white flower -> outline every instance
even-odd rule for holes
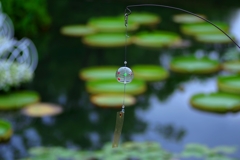
[[[33,77],[33,71],[25,64],[21,64],[17,62],[12,62],[1,60],[0,61],[0,90],[4,90],[6,91],[10,89],[12,87],[17,87],[24,83],[31,81]]]

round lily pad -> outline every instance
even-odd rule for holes
[[[124,84],[120,83],[116,80],[96,80],[94,81],[87,81],[86,86],[87,91],[94,94],[115,93],[123,93],[124,89]],[[143,93],[146,89],[146,84],[144,81],[135,79],[131,82],[132,83],[126,84],[126,93],[128,94],[135,95]]]
[[[222,33],[221,31],[214,26],[206,22],[202,23],[187,24],[183,24],[181,27],[181,31],[186,34],[189,35],[196,35],[211,33],[209,34],[218,33]],[[226,23],[220,22],[214,22],[214,24],[223,30],[223,31],[228,32],[229,27]]]
[[[179,44],[177,43],[181,42],[181,38],[175,33],[162,31],[157,31],[153,32],[142,32],[134,36],[133,41],[134,44],[145,47],[157,48],[159,47],[174,46],[174,44]]]
[[[3,142],[9,140],[12,135],[12,127],[10,123],[6,121],[2,120],[0,120],[0,142]]]
[[[225,34],[218,32],[220,33],[204,33],[197,35],[195,35],[195,39],[200,42],[207,43],[230,43],[232,42],[231,39],[229,39]],[[234,39],[234,37],[230,35],[231,38]]]
[[[167,71],[162,67],[157,65],[136,65],[132,67],[132,68],[134,75],[135,78],[140,79],[147,81],[160,81],[166,79],[169,75]]]
[[[89,80],[106,79],[115,79],[115,75],[117,70],[119,67],[115,66],[96,66],[94,67],[90,67],[82,69],[79,73],[80,78],[83,80]]]
[[[92,18],[88,23],[88,25],[96,29],[97,31],[102,32],[125,32],[126,28],[124,24],[124,18],[123,16],[121,17],[106,17]],[[138,29],[139,25],[137,23],[130,21],[128,23],[128,31],[133,31]]]
[[[32,104],[27,106],[22,110],[23,112],[23,114],[33,117],[37,117],[50,116],[56,115],[61,113],[62,112],[62,108],[59,106],[55,104],[47,103],[34,103],[36,104]]]
[[[84,36],[95,33],[96,32],[95,29],[89,26],[83,25],[70,25],[62,27],[60,31],[62,35],[77,37]]]
[[[159,23],[160,21],[160,16],[157,15],[152,13],[144,12],[133,12],[135,13],[131,13],[128,17],[128,20],[134,22],[135,22],[141,25],[154,25]]]
[[[240,94],[240,75],[232,75],[228,76],[222,76],[218,77],[217,81],[218,87],[221,91],[231,93],[236,93]]]
[[[122,148],[126,150],[140,150],[145,152],[160,151],[161,149],[160,144],[156,142],[151,141],[141,142],[137,142],[127,141],[129,142],[125,142],[122,144]]]
[[[235,112],[240,110],[240,99],[238,95],[237,95],[226,93],[216,92],[218,93],[213,93],[205,94],[203,93],[197,94],[191,97],[190,102],[193,107],[198,109],[213,112],[223,113],[230,112]]]
[[[222,64],[222,69],[230,72],[236,73],[240,73],[240,61],[227,61]]]
[[[182,23],[186,24],[193,23],[197,23],[204,22],[204,20],[198,17],[188,14],[178,14],[173,16],[173,21],[177,23]],[[204,18],[206,18],[205,15],[199,14],[198,15]]]
[[[17,109],[26,106],[26,105],[38,102],[40,98],[38,93],[33,91],[20,91],[16,92],[13,92],[5,94],[1,94],[0,97],[0,110],[6,110]]]
[[[127,94],[124,97],[124,94],[97,94],[99,95],[94,95],[90,97],[91,102],[97,106],[102,107],[121,107],[123,103],[123,98],[125,97],[124,103],[125,101],[125,106],[130,106],[135,104],[136,102],[135,97],[132,96]]]
[[[96,34],[83,37],[82,42],[83,40],[83,43],[89,46],[96,47],[120,47],[125,46],[125,44],[130,44],[131,42],[131,37],[127,38],[127,43],[126,43],[126,39],[124,34],[112,33],[98,33],[100,34]]]
[[[173,59],[170,63],[170,69],[175,72],[180,73],[186,73],[201,74],[205,74],[217,72],[220,68],[219,62],[215,60],[210,59],[206,57],[198,58],[191,56],[188,57],[184,56],[182,57],[178,57]]]

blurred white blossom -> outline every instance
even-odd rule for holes
[[[17,62],[13,62],[2,60],[0,60],[0,90],[8,91],[11,87],[17,87],[24,83],[31,81],[33,77],[33,72],[25,63],[21,64]]]

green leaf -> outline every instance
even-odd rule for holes
[[[238,95],[227,93],[215,92],[217,93],[211,93],[205,94],[207,93],[201,93],[193,95],[190,100],[191,105],[195,108],[206,111],[219,113],[234,112],[239,111],[240,109],[240,99]]]
[[[207,74],[216,72],[220,69],[220,65],[218,61],[210,59],[206,57],[198,58],[191,56],[181,56],[174,58],[170,63],[170,69],[175,72],[180,73],[197,74]]]
[[[212,149],[213,151],[222,153],[227,154],[235,153],[237,151],[237,147],[233,146],[218,146]]]

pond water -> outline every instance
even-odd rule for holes
[[[89,99],[89,95],[85,89],[85,82],[79,79],[78,73],[81,68],[89,66],[104,65],[112,65],[123,66],[124,48],[115,48],[107,49],[91,48],[84,45],[79,38],[65,37],[59,33],[60,27],[67,24],[85,23],[90,17],[103,15],[120,15],[125,8],[125,4],[115,5],[109,10],[100,9],[99,15],[94,10],[100,7],[92,6],[87,9],[79,5],[80,11],[72,2],[59,3],[56,6],[58,9],[51,8],[51,13],[53,17],[53,25],[51,29],[33,40],[38,49],[39,55],[39,63],[35,73],[35,77],[32,83],[25,87],[40,92],[42,102],[50,102],[60,104],[65,111],[61,114],[54,117],[32,118],[24,116],[20,111],[8,112],[0,113],[1,118],[8,120],[12,123],[14,130],[14,135],[8,143],[0,145],[0,159],[8,160],[25,157],[29,148],[36,146],[61,146],[71,148],[75,148],[93,150],[101,148],[103,144],[112,140],[115,122],[116,109],[104,109],[98,108],[91,103]],[[220,72],[216,74],[204,76],[171,74],[167,80],[162,82],[148,83],[148,88],[147,92],[137,97],[137,104],[126,109],[125,121],[122,134],[122,141],[134,140],[135,141],[156,141],[169,151],[180,152],[187,143],[196,143],[205,144],[211,147],[222,145],[227,145],[240,147],[240,129],[239,125],[240,121],[240,113],[235,113],[219,114],[203,112],[192,108],[189,102],[191,95],[201,92],[207,93],[217,91],[216,76],[224,73]],[[175,49],[171,49],[167,48],[156,50],[138,47],[133,45],[128,47],[128,62],[130,66],[136,64],[158,64],[168,68],[169,60],[178,55],[184,55],[199,54],[208,55],[216,59],[220,59],[225,50],[230,47],[234,47],[234,45],[206,45],[193,42],[191,48]],[[216,9],[202,9],[190,10],[193,12],[201,12],[209,16],[210,19],[227,21],[231,25],[232,31],[235,35],[239,34],[238,14],[237,9],[232,7],[225,10],[224,15],[221,12],[224,8]],[[168,10],[150,9],[145,7],[137,11],[152,11],[159,14],[162,18],[162,22],[157,28],[170,31],[179,31],[179,25],[172,22],[170,17],[174,14],[179,12]],[[240,157],[240,151],[234,155]],[[111,6],[107,2],[107,7]],[[53,7],[52,3],[49,7]]]

